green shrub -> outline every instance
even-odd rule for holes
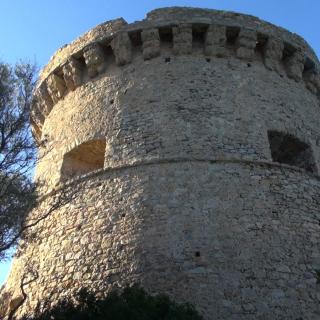
[[[24,317],[24,320],[115,320],[201,320],[202,318],[192,306],[188,304],[178,304],[169,299],[167,295],[158,295],[152,296],[148,294],[140,287],[136,286],[124,289],[122,293],[114,292],[110,293],[105,299],[96,299],[95,296],[86,290],[81,290],[73,300],[69,299],[65,299],[61,301],[51,309],[42,312],[38,309],[33,317]]]

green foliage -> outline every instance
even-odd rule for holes
[[[148,294],[140,287],[136,286],[124,289],[122,293],[112,292],[104,299],[96,299],[94,295],[85,290],[81,290],[74,300],[68,299],[64,299],[52,308],[42,312],[39,307],[34,317],[26,317],[22,320],[114,320],[201,320],[202,318],[192,306],[188,304],[178,304],[170,300],[168,296],[164,295],[160,295],[152,296]]]
[[[36,155],[36,147],[30,133],[30,115],[32,96],[34,85],[35,66],[28,63],[22,63],[12,66],[0,62],[0,200],[0,261],[5,255],[5,251],[15,244],[19,236],[24,217],[34,202],[35,198],[34,190],[34,185],[32,181],[30,172],[34,166]]]

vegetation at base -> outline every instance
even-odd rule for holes
[[[52,308],[41,312],[39,307],[33,317],[24,317],[23,320],[201,320],[203,319],[194,308],[189,304],[178,304],[174,302],[166,295],[157,295],[153,296],[146,293],[144,289],[135,286],[133,287],[124,289],[121,293],[115,292],[111,292],[105,299],[98,299],[91,293],[86,290],[82,289],[74,299],[64,299]]]

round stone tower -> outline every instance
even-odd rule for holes
[[[67,186],[78,192],[75,198],[55,210],[25,233],[36,235],[26,248],[22,243],[3,293],[7,295],[13,304],[22,301],[18,314],[33,310],[37,303],[49,297],[53,301],[63,294],[70,294],[84,286],[102,295],[112,288],[138,283],[152,293],[165,292],[179,302],[190,301],[208,319],[320,319],[320,313],[320,90],[319,61],[309,45],[299,36],[251,16],[221,11],[185,8],[165,8],[150,12],[145,20],[128,24],[122,18],[101,24],[55,54],[41,74],[35,97],[32,120],[35,137],[39,143],[41,159],[35,176],[55,191]],[[20,288],[21,280],[30,266],[37,274],[24,286],[25,300]],[[39,208],[27,219],[36,219]]]

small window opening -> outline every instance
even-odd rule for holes
[[[258,33],[257,38],[255,52],[263,56],[264,54],[265,47],[268,40],[268,39],[265,35]]]
[[[192,28],[192,44],[193,48],[199,49],[203,49],[205,40],[205,33],[206,35],[207,26],[199,25],[193,25]]]
[[[314,72],[315,72],[315,65],[313,61],[311,59],[307,58],[306,58],[304,66],[303,75],[303,76],[305,79],[311,74]]]
[[[64,155],[63,162],[61,172],[63,178],[69,178],[82,175],[99,169],[103,169],[104,165],[104,160],[106,144],[105,139],[98,139],[84,142]]]
[[[240,27],[227,27],[226,33],[227,41],[227,45],[228,45],[232,46],[235,45],[240,32]]]
[[[110,46],[112,45],[108,45],[102,46],[101,44],[101,47],[103,50],[105,54],[108,58],[109,59],[113,57],[114,56],[112,47]]]
[[[290,44],[286,42],[285,41],[284,46],[283,55],[282,60],[285,61],[295,53],[296,49],[297,48],[295,48]]]
[[[171,59],[170,57],[166,57],[165,60],[166,63],[168,63],[172,60]]]
[[[169,27],[161,27],[158,29],[160,41],[161,55],[165,56],[171,54],[173,46],[173,31],[171,26]]]
[[[311,71],[315,68],[315,64],[311,59],[307,58],[306,58],[304,66],[304,68],[303,72],[307,72]]]
[[[137,30],[139,31],[136,31],[129,33],[129,38],[130,36],[131,43],[133,47],[140,47],[142,44],[141,30]]]
[[[200,251],[196,251],[195,253],[195,257],[200,257]]]
[[[276,131],[269,131],[268,136],[271,152],[272,160],[275,162],[282,163],[298,167],[304,169],[309,172],[316,173],[316,169],[315,162],[313,156],[312,151],[309,145],[301,141],[295,137],[291,135]]]
[[[173,37],[172,28],[161,28],[160,27],[159,32],[160,41],[166,43],[172,43],[173,41]]]
[[[85,59],[81,53],[79,52],[74,55],[72,57],[77,60],[77,61],[83,69],[84,68],[86,67]]]
[[[206,62],[210,63],[211,61],[211,59],[210,58],[206,58]]]

